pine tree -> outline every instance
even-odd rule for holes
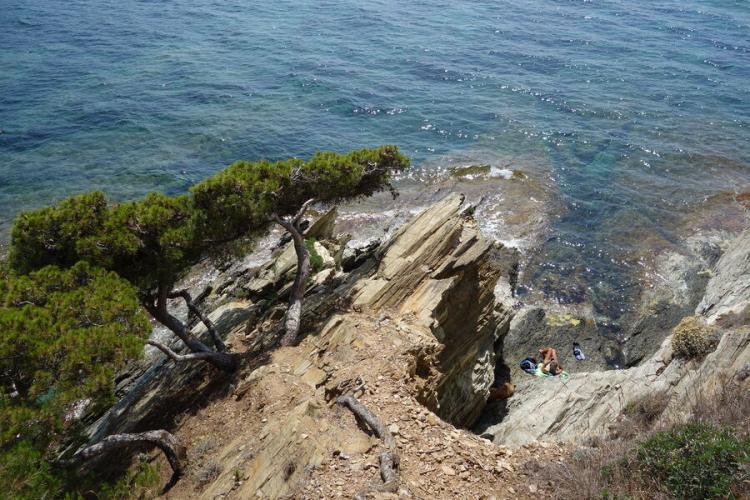
[[[300,330],[302,305],[305,289],[310,272],[310,256],[305,244],[301,223],[307,209],[314,203],[336,203],[370,195],[388,188],[395,197],[396,193],[390,182],[396,173],[409,167],[409,160],[394,146],[387,145],[374,149],[365,149],[344,154],[329,152],[318,152],[307,162],[297,159],[274,162],[263,161],[254,163],[241,161],[235,163],[222,172],[194,186],[191,190],[199,216],[197,223],[201,233],[217,241],[233,237],[275,221],[291,234],[297,258],[297,274],[290,294],[289,305],[285,318],[285,332],[281,344],[288,345],[295,343]]]
[[[166,326],[182,340],[191,352],[185,355],[176,354],[166,346],[154,341],[148,341],[176,361],[205,360],[225,371],[233,371],[237,365],[236,359],[229,353],[214,326],[195,304],[187,291],[173,289],[181,274],[209,250],[276,221],[291,234],[298,261],[298,270],[285,319],[284,345],[294,343],[299,333],[303,297],[310,270],[310,257],[304,242],[301,222],[309,206],[317,202],[329,204],[366,196],[388,188],[395,194],[390,182],[394,174],[409,166],[409,160],[393,145],[347,153],[319,152],[308,161],[293,159],[276,162],[262,161],[256,162],[238,161],[223,171],[191,188],[189,195],[171,197],[153,192],[141,200],[120,204],[109,204],[102,193],[90,193],[69,198],[55,206],[23,213],[17,219],[12,232],[10,263],[17,272],[27,272],[45,265],[71,266],[80,260],[114,271],[138,288],[142,303],[152,317]],[[214,345],[214,350],[191,334],[185,324],[168,311],[168,299],[182,298],[190,310],[205,323]]]
[[[86,412],[101,412],[114,401],[114,373],[142,353],[144,341],[151,329],[132,286],[113,272],[95,268],[83,261],[66,270],[51,265],[23,276],[15,276],[6,270],[0,271],[0,414],[0,489],[12,498],[48,498],[70,489],[76,478],[74,465],[82,459],[97,455],[103,444],[99,443],[63,460],[59,455],[63,449],[76,450],[83,442],[81,416]],[[109,436],[104,443],[110,446],[124,440],[142,443],[142,434]],[[155,435],[168,440],[170,448],[175,449],[174,437],[164,431],[151,431]]]

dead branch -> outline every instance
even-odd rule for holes
[[[305,201],[298,211],[292,219],[293,224],[298,227],[299,224],[302,218],[305,214],[309,207],[316,201],[314,197]]]
[[[366,381],[360,376],[353,379],[347,379],[340,382],[334,387],[330,389],[326,388],[325,393],[325,397],[326,401],[337,400],[339,396],[346,394],[357,395],[357,393],[364,394],[366,386]]]
[[[384,426],[377,416],[350,394],[337,398],[337,403],[350,409],[361,427],[367,426],[373,432],[383,441],[386,448],[379,456],[380,470],[383,484],[362,490],[355,495],[355,500],[364,500],[369,493],[382,492],[397,492],[399,483],[398,471],[400,460],[395,439],[388,429]]]

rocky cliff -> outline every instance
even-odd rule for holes
[[[324,213],[307,231],[318,261],[306,293],[303,340],[295,347],[275,348],[295,267],[295,256],[289,244],[268,238],[268,259],[247,258],[197,274],[210,280],[187,276],[185,281],[242,361],[238,374],[224,376],[202,363],[177,365],[154,352],[119,378],[120,402],[88,427],[93,442],[110,433],[165,427],[173,430],[189,449],[188,472],[167,496],[171,498],[322,498],[351,495],[378,482],[378,455],[383,448],[380,440],[362,431],[350,412],[334,403],[339,395],[352,394],[377,414],[395,437],[401,458],[399,495],[417,497],[481,497],[489,492],[503,498],[550,493],[555,485],[527,484],[524,470],[542,461],[558,463],[585,439],[608,433],[630,403],[659,393],[670,399],[662,418],[686,417],[685,404],[698,395],[710,394],[729,379],[747,385],[750,372],[750,230],[721,253],[711,252],[684,268],[685,295],[667,318],[640,322],[658,331],[661,344],[645,362],[625,370],[605,370],[614,350],[599,338],[587,311],[529,306],[513,312],[512,284],[517,263],[516,253],[483,238],[462,195],[451,194],[412,218],[385,240],[352,246],[347,236],[337,235],[335,210]],[[596,347],[569,378],[536,379],[515,369],[516,361],[556,335]],[[669,331],[676,322],[673,311],[691,315],[696,305],[700,321],[719,331],[715,349],[702,360],[687,361],[673,356]],[[517,384],[514,396],[486,405],[490,386],[498,375]],[[473,425],[479,435],[459,429]],[[204,335],[203,326],[195,325],[194,333]],[[565,364],[575,363],[566,352]]]
[[[231,267],[221,272],[204,290],[193,290],[212,311],[209,315],[234,351],[242,354],[243,367],[235,377],[219,375],[204,364],[175,364],[156,354],[120,378],[121,401],[88,429],[94,440],[111,433],[178,424],[177,435],[188,441],[189,450],[204,450],[201,456],[193,456],[195,478],[182,481],[173,494],[212,497],[230,493],[240,499],[254,493],[270,498],[294,492],[334,453],[348,456],[364,453],[377,443],[359,430],[333,402],[335,396],[353,389],[372,409],[396,420],[404,404],[414,410],[415,423],[449,432],[455,426],[470,426],[482,412],[493,380],[497,346],[508,327],[511,312],[494,298],[499,279],[506,284],[516,255],[482,237],[462,196],[453,193],[409,221],[383,243],[359,249],[346,248],[346,238],[334,237],[335,212],[329,212],[308,230],[307,237],[316,237],[315,250],[321,261],[307,290],[304,317],[307,336],[298,347],[273,349],[296,261],[289,244],[280,247],[266,263],[254,268]],[[202,471],[208,456],[216,467],[209,480]],[[185,417],[204,407],[206,422],[197,428],[202,417]],[[202,326],[196,325],[193,332],[202,335]]]
[[[447,421],[460,425],[469,425],[476,420],[484,406],[490,386],[494,380],[495,346],[507,328],[511,312],[495,299],[494,291],[503,270],[508,270],[508,262],[503,262],[500,250],[482,236],[471,218],[462,213],[463,197],[453,194],[424,212],[402,228],[379,252],[379,264],[374,274],[356,285],[354,306],[372,311],[392,311],[398,317],[413,317],[415,323],[428,330],[441,346],[434,367],[440,374],[435,387],[435,395],[422,401]]]
[[[478,428],[482,434],[497,443],[522,444],[538,440],[571,441],[581,442],[590,437],[606,434],[628,405],[646,397],[658,395],[668,399],[667,410],[661,415],[664,419],[687,418],[691,399],[716,393],[723,384],[733,380],[750,388],[746,375],[750,366],[750,324],[747,313],[750,301],[750,232],[746,231],[730,245],[714,266],[703,297],[695,312],[701,322],[715,325],[719,341],[713,351],[701,360],[686,360],[676,357],[672,350],[671,336],[667,336],[656,353],[643,363],[630,369],[573,373],[568,379],[557,378],[541,379],[521,374],[513,380],[517,382],[516,393],[506,407],[495,412],[489,411]],[[501,421],[493,424],[493,418]]]

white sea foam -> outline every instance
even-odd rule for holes
[[[490,176],[496,178],[511,179],[513,175],[513,171],[509,169],[505,168],[500,168],[492,166],[490,172]]]

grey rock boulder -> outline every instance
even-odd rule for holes
[[[706,293],[696,309],[696,313],[706,316],[710,322],[714,322],[723,315],[740,313],[750,306],[750,230],[746,230],[729,246],[717,262],[714,273],[706,288]]]

